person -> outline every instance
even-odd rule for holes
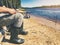
[[[26,35],[27,33],[28,32],[23,31],[23,15],[15,10],[15,9],[3,6],[2,4],[2,0],[0,0],[0,30],[3,30],[2,26],[3,27],[4,26],[9,27],[10,26],[9,30],[11,34],[10,41],[10,42],[19,44],[24,43],[24,39],[18,38],[18,34],[21,34]],[[3,33],[4,35],[4,30]],[[4,14],[5,14],[5,15],[4,16]]]

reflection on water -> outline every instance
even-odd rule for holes
[[[60,8],[36,8],[32,9],[27,9],[27,13],[37,16],[43,17],[47,19],[50,19],[51,20],[60,22]]]

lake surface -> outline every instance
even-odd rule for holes
[[[45,18],[51,20],[55,21],[60,22],[60,8],[32,8],[34,9],[30,8],[32,9],[25,9],[28,11],[26,12],[32,15]]]

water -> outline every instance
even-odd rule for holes
[[[60,22],[60,8],[34,8],[32,9],[27,9],[27,13],[31,14],[32,15],[37,16],[40,17],[38,16],[43,17],[47,19],[52,20],[59,22]]]

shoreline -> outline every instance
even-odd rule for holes
[[[59,19],[55,18],[56,19],[47,18],[49,17],[44,17],[37,15],[33,15],[29,14],[32,16],[38,18],[43,18],[54,22],[60,24],[60,23]]]
[[[43,18],[45,17],[42,17],[38,16],[40,17],[32,15],[30,16],[37,21],[39,23],[43,25],[45,25],[53,28],[57,30],[60,30],[60,24],[48,19]]]

